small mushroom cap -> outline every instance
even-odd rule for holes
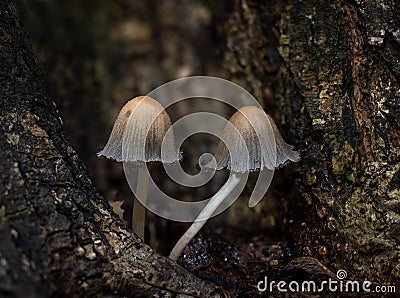
[[[116,120],[108,141],[104,148],[96,155],[106,157],[121,162],[138,162],[161,161],[164,163],[171,163],[180,160],[180,154],[175,146],[174,135],[171,126],[171,121],[169,116],[159,102],[147,96],[139,96],[127,102],[121,110]],[[163,154],[161,154],[161,147],[163,147]]]
[[[274,121],[268,114],[267,117],[273,130],[275,136],[277,155],[276,161],[276,165],[274,165],[278,168],[284,167],[286,165],[291,162],[297,162],[301,160],[300,153],[299,151],[295,151],[293,150],[294,146],[286,143],[283,138],[279,131],[279,130]]]
[[[219,170],[226,167],[229,170],[235,172],[247,172],[259,169],[267,168],[271,170],[284,165],[290,161],[296,162],[300,160],[299,152],[293,151],[293,146],[285,143],[281,135],[272,118],[266,114],[263,110],[255,106],[244,106],[237,111],[230,119],[224,130],[222,139],[219,143],[216,150],[215,157],[217,161],[217,169]]]

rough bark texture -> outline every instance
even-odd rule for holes
[[[213,285],[202,281],[164,257],[159,256],[126,229],[94,186],[81,162],[65,137],[60,119],[53,103],[47,96],[38,63],[18,17],[12,0],[0,1],[0,182],[0,297],[93,296],[115,295],[120,296],[174,295],[178,293],[187,293],[194,296],[220,296],[221,292]]]
[[[285,202],[288,206],[288,229],[293,237],[296,256],[313,256],[320,260],[332,270],[345,269],[351,279],[364,278],[379,283],[398,284],[400,272],[400,249],[399,245],[400,203],[399,185],[400,169],[400,112],[399,108],[400,96],[400,44],[399,3],[395,1],[271,1],[265,4],[261,1],[239,0],[226,30],[228,34],[226,64],[235,78],[255,94],[263,92],[264,106],[272,113],[280,126],[288,127],[291,134],[285,138],[298,144],[302,154],[301,169],[296,173],[297,183],[290,199]]]
[[[296,257],[289,265],[307,272],[311,266],[333,276],[336,269],[345,269],[352,280],[368,279],[380,284],[399,284],[400,266],[400,216],[399,173],[400,122],[399,100],[400,58],[399,3],[395,1],[283,1],[237,0],[232,14],[222,31],[226,34],[225,64],[233,79],[255,95],[277,122],[288,142],[297,145],[303,155],[300,167],[292,172],[278,171],[276,175],[287,180],[286,190],[291,184],[288,172],[297,182],[289,197],[283,192],[278,223],[284,223],[289,251],[283,261]],[[216,287],[197,279],[181,268],[156,254],[132,235],[114,215],[91,181],[85,169],[65,137],[57,111],[47,96],[38,64],[10,1],[2,0],[0,6],[0,195],[0,296],[19,297],[114,295],[119,296],[172,295],[182,292],[200,296],[220,295]],[[233,293],[257,295],[254,286],[263,275],[283,277],[284,272],[275,257],[261,258],[255,253],[249,253],[244,262],[227,261],[226,247],[213,239],[211,252],[220,257],[220,267],[205,265],[203,277],[230,286]],[[204,257],[194,250],[187,255],[204,262]]]

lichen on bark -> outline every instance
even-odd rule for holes
[[[365,278],[378,283],[394,283],[399,281],[400,269],[399,225],[400,221],[399,203],[400,133],[398,103],[400,99],[399,71],[400,49],[397,14],[399,9],[394,2],[386,3],[371,1],[346,2],[342,1],[269,1],[268,6],[260,1],[240,0],[231,21],[230,28],[241,26],[241,31],[228,30],[226,63],[233,76],[244,86],[259,86],[265,93],[257,93],[266,110],[272,110],[279,126],[287,127],[286,135],[299,145],[302,156],[301,169],[295,172],[297,183],[290,196],[283,199],[282,204],[287,204],[286,225],[294,239],[293,246],[296,256],[314,256],[333,270],[346,269],[350,278]],[[264,61],[277,61],[278,71],[272,72],[265,66]],[[244,43],[244,47],[240,46],[241,36],[249,32],[258,32]],[[255,39],[261,41],[262,49],[245,46],[254,44]],[[246,78],[254,76],[258,83],[246,84]],[[241,19],[252,19],[251,23],[242,22]],[[256,65],[252,69],[244,65]],[[234,42],[239,43],[234,47],[230,45]]]
[[[376,282],[399,281],[399,264],[398,225],[400,221],[398,206],[400,199],[389,190],[394,178],[398,174],[400,153],[399,146],[398,105],[393,103],[399,101],[400,93],[398,77],[394,74],[395,64],[388,62],[385,57],[389,47],[395,49],[388,54],[398,56],[400,44],[393,41],[391,35],[384,39],[384,45],[371,44],[369,34],[372,20],[365,18],[363,7],[340,1],[300,1],[292,2],[282,18],[281,25],[280,51],[285,62],[283,72],[293,78],[293,85],[284,87],[298,88],[303,106],[297,111],[298,119],[292,125],[302,141],[303,162],[303,177],[299,177],[300,193],[310,194],[318,208],[324,210],[320,215],[321,221],[317,228],[308,228],[299,235],[309,234],[305,241],[298,239],[303,247],[311,248],[312,253],[338,269],[346,269],[355,277],[364,277]],[[384,18],[378,21],[380,26],[389,30],[392,25]],[[385,8],[385,15],[393,14],[396,7],[392,5]],[[323,244],[329,249],[323,256],[316,248]],[[335,221],[335,234],[329,233],[328,223]],[[372,3],[363,3],[365,9],[372,9]],[[322,159],[315,159],[318,151],[322,152]],[[285,98],[284,103],[288,104],[293,99]],[[311,172],[314,178],[311,182],[308,178]],[[317,233],[310,236],[312,229]]]

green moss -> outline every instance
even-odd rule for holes
[[[348,181],[354,183],[355,179],[355,175],[352,173],[348,175],[347,174],[346,178]]]
[[[342,149],[338,154],[332,155],[332,172],[337,176],[341,176],[347,173],[346,177],[350,180],[354,181],[354,177],[353,172],[348,172],[353,170],[352,168],[354,156],[354,151],[351,147],[349,143],[345,141],[342,147]]]

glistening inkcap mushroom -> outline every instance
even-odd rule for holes
[[[171,126],[171,121],[169,116],[160,103],[148,96],[139,96],[129,101],[122,108],[116,120],[108,141],[103,150],[97,154],[123,163],[124,170],[131,189],[136,189],[135,195],[141,202],[137,198],[134,202],[132,221],[132,230],[144,241],[145,208],[141,203],[146,204],[148,189],[149,175],[147,171],[146,162],[156,161],[160,161],[164,163],[172,163],[180,160],[180,155],[175,145],[173,130],[168,130]],[[161,147],[163,147],[164,152],[161,152]]]
[[[190,241],[198,232],[215,211],[224,201],[230,193],[236,189],[243,179],[248,177],[244,174],[251,171],[260,170],[260,178],[255,187],[249,202],[250,207],[255,206],[263,196],[272,179],[273,170],[283,166],[290,162],[296,162],[300,160],[300,153],[291,149],[294,147],[284,142],[282,137],[272,118],[261,109],[255,106],[244,106],[237,111],[230,119],[224,130],[222,138],[219,143],[215,154],[216,164],[216,170],[226,168],[230,171],[230,175],[227,181],[216,194],[212,197],[193,223],[176,244],[172,250],[169,257],[173,260],[177,260],[183,250]]]

